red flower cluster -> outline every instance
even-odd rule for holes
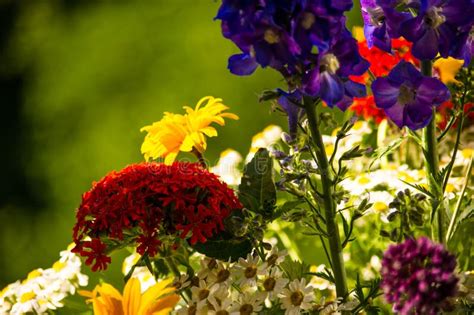
[[[86,257],[86,265],[92,265],[92,271],[105,269],[111,260],[107,255],[108,244],[126,239],[138,244],[137,250],[141,255],[148,254],[151,258],[155,255],[161,242],[158,236],[164,234],[177,235],[184,239],[189,237],[189,243],[203,242],[224,228],[223,221],[233,210],[243,208],[232,190],[213,174],[202,168],[198,164],[175,162],[172,166],[156,163],[144,163],[131,165],[118,172],[112,172],[93,185],[92,189],[83,195],[81,204],[76,214],[77,222],[73,231],[73,238],[76,245],[72,251]]]
[[[390,54],[376,47],[369,48],[366,41],[364,40],[358,43],[359,52],[363,58],[367,59],[370,63],[370,72],[377,77],[386,76],[401,59],[412,63],[418,66],[419,62],[411,53],[411,43],[402,38],[400,39],[392,39],[392,47],[393,53]],[[377,124],[386,118],[384,111],[376,107],[373,96],[369,94],[367,97],[359,98],[354,98],[354,102],[350,109],[358,115],[368,119],[373,118]],[[350,79],[363,84],[369,84],[370,77],[368,72],[367,72],[360,76],[354,76]]]
[[[354,111],[357,115],[366,119],[370,119],[370,118],[374,119],[375,123],[379,124],[382,120],[386,118],[384,111],[376,106],[373,94],[368,96],[359,98],[354,98],[353,104],[351,105],[350,110]]]
[[[438,127],[441,129],[445,129],[452,115],[452,109],[454,108],[454,104],[449,100],[450,101],[445,102],[438,107],[438,112],[440,115],[440,119],[438,122]],[[464,113],[467,114],[467,121],[468,123],[474,121],[474,104],[472,103],[468,103],[464,105]],[[457,126],[456,122],[453,126],[453,127]]]
[[[419,66],[419,62],[411,53],[411,48],[412,44],[401,37],[400,39],[392,39],[392,54],[386,52],[374,46],[370,49],[365,40],[358,42],[358,46],[361,56],[369,61],[370,65],[369,70],[377,77],[385,76],[402,60],[413,63],[415,66]],[[355,77],[356,76],[350,78],[362,84],[367,84],[369,79],[369,73],[364,73],[363,75]]]

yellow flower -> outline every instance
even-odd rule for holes
[[[147,161],[161,157],[165,158],[165,164],[170,164],[175,160],[177,155],[180,151],[185,152],[189,152],[196,150],[201,153],[207,149],[206,136],[211,137],[217,136],[217,131],[211,124],[216,123],[222,126],[225,124],[225,118],[238,120],[238,115],[223,112],[229,108],[222,103],[222,99],[208,96],[203,98],[199,101],[194,109],[185,105],[186,115],[168,113],[166,112],[161,120],[143,128],[140,130],[148,132],[141,147],[141,151]]]
[[[79,291],[79,294],[89,298],[87,301],[88,303],[92,302],[95,315],[166,315],[171,312],[179,300],[179,296],[175,294],[168,294],[174,292],[175,288],[166,286],[172,282],[172,279],[163,280],[150,288],[141,295],[141,286],[139,280],[135,278],[131,278],[124,287],[123,297],[115,288],[109,284],[105,283],[96,286],[93,291]]]
[[[446,58],[441,58],[435,61],[433,65],[435,69],[437,69],[439,73],[441,81],[446,84],[449,83],[456,83],[458,82],[455,77],[457,73],[463,65],[464,61],[460,60],[450,57]]]

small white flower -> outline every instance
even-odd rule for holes
[[[122,271],[123,275],[127,275],[133,267],[139,260],[141,256],[136,252],[133,253],[125,258],[122,264]]]
[[[264,276],[261,283],[263,288],[264,294],[271,300],[280,294],[286,285],[290,281],[286,278],[284,278],[282,272],[275,267],[269,270],[271,271],[266,275]]]
[[[313,287],[319,290],[324,290],[335,291],[335,287],[334,284],[327,280],[317,276],[315,276],[311,278],[310,283]],[[310,267],[310,271],[314,273],[323,272],[325,272],[326,266],[322,264],[318,266],[312,266]]]
[[[236,151],[231,149],[227,149],[221,153],[218,162],[215,166],[211,168],[211,172],[219,176],[223,181],[229,185],[239,185],[242,174],[237,167],[242,160],[242,156]]]
[[[266,127],[263,131],[255,135],[252,139],[250,151],[246,157],[245,161],[248,162],[251,160],[259,148],[268,148],[274,144],[279,141],[282,133],[282,129],[275,125],[271,125]]]
[[[200,262],[200,269],[197,276],[201,279],[203,279],[207,278],[210,273],[217,267],[217,262],[216,260],[212,258],[204,257]]]
[[[384,223],[388,223],[388,217],[394,210],[389,208],[389,204],[393,201],[394,197],[395,196],[387,191],[372,191],[369,195],[370,200],[369,200],[372,205],[370,209],[366,212],[370,213],[379,214],[380,218]]]
[[[216,284],[214,285],[208,283],[204,280],[200,280],[199,282],[199,286],[195,286],[191,287],[192,299],[192,301],[196,302],[197,309],[200,310],[207,305],[208,299],[211,296],[217,291],[220,289],[220,286]]]
[[[217,262],[217,264],[208,275],[207,280],[209,283],[228,284],[231,280],[231,269],[230,258],[228,262]]]
[[[282,303],[281,308],[285,310],[285,315],[295,315],[299,314],[303,310],[309,310],[312,306],[311,302],[315,299],[314,292],[313,293],[314,288],[309,284],[307,286],[305,278],[298,280],[294,280],[289,284],[288,288],[284,289],[280,297]]]
[[[289,253],[285,250],[278,250],[275,245],[268,254],[266,254],[265,260],[263,264],[261,265],[265,268],[271,267],[273,266],[277,266],[282,262],[283,262],[288,254]]]
[[[186,305],[180,308],[177,312],[178,315],[206,315],[208,314],[208,310],[207,305],[203,307],[200,309],[197,308],[197,304],[195,303],[191,303],[193,304]]]
[[[265,270],[261,265],[259,269],[259,257],[248,253],[247,259],[239,258],[238,264],[234,266],[235,273],[237,277],[237,283],[242,287],[247,286],[256,287],[257,275],[260,274],[264,274]]]
[[[184,289],[191,285],[191,280],[188,274],[182,274],[178,277],[175,277],[174,282],[173,280],[172,286],[176,288],[178,290]]]
[[[224,286],[219,286],[219,288],[208,297],[208,301],[209,301],[213,308],[213,310],[209,310],[209,314],[214,315],[229,315],[230,309],[231,309],[232,301],[229,297],[229,291],[228,287]]]
[[[262,310],[263,306],[263,296],[255,293],[251,293],[247,292],[238,296],[237,301],[233,304],[232,309],[230,315],[247,315],[258,314]]]

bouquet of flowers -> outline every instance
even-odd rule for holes
[[[347,29],[345,13],[354,6],[351,0],[223,0],[215,18],[221,22],[222,34],[236,45],[240,52],[229,57],[228,68],[234,75],[247,76],[264,67],[279,71],[285,85],[261,92],[259,100],[288,118],[287,132],[273,124],[254,137],[246,158],[233,149],[224,150],[215,166],[206,161],[207,138],[217,136],[216,124],[222,126],[229,120],[239,120],[219,98],[206,96],[183,113],[164,113],[162,119],[142,128],[146,135],[140,150],[146,160],[109,173],[82,196],[72,234],[73,243],[51,269],[33,271],[25,281],[11,284],[0,293],[0,312],[8,314],[45,313],[63,307],[76,292],[82,300],[82,311],[93,310],[94,314],[288,314],[413,314],[468,313],[474,311],[474,271],[472,227],[474,223],[473,175],[474,141],[473,107],[474,97],[474,3],[470,0],[422,0],[406,1],[360,0],[364,28]],[[99,283],[92,291],[76,290],[89,282],[80,271],[80,256],[93,271],[102,272],[112,263],[111,252],[126,249],[131,254],[123,262],[124,294],[108,283]],[[180,157],[180,151],[194,154],[193,162]]]

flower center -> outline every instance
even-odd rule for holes
[[[280,36],[272,29],[267,29],[264,34],[264,39],[267,43],[271,44],[275,44],[279,42],[280,40]]]
[[[209,295],[210,291],[206,289],[202,289],[198,292],[198,296],[199,300],[202,300],[206,299]]]
[[[446,18],[442,15],[441,14],[442,8],[432,7],[427,12],[425,17],[424,18],[424,22],[429,26],[434,29],[438,28],[439,26],[445,22]]]
[[[22,303],[28,302],[29,301],[35,298],[36,296],[35,292],[31,291],[26,293],[25,293],[21,296],[20,301]]]
[[[250,304],[245,304],[241,306],[239,310],[240,314],[241,315],[251,315],[253,312],[253,306]]]
[[[217,315],[228,315],[230,314],[226,311],[224,310],[220,310],[215,313]]]
[[[301,22],[301,26],[305,29],[307,30],[311,28],[314,23],[315,23],[316,19],[313,13],[309,12],[304,12],[303,15]]]
[[[405,84],[402,84],[400,87],[398,99],[398,102],[403,105],[405,105],[414,101],[416,96],[416,92],[410,87]]]
[[[225,269],[224,269],[220,271],[219,271],[217,275],[217,282],[220,283],[224,282],[225,281],[229,278],[230,274],[229,270]]]
[[[266,281],[263,282],[263,286],[266,291],[273,291],[273,288],[274,290],[276,284],[276,280],[274,278],[270,277],[264,280]]]
[[[337,73],[336,72],[340,67],[339,61],[338,61],[337,57],[333,54],[330,53],[323,56],[321,61],[320,72],[328,71],[329,73],[333,74]]]
[[[304,296],[302,292],[300,291],[295,291],[297,292],[293,292],[290,297],[291,303],[295,306],[299,306],[303,302]]]
[[[212,270],[213,269],[217,266],[217,261],[215,259],[211,259],[208,264],[208,266],[207,264],[208,269]]]
[[[250,266],[245,269],[244,274],[246,278],[251,278],[255,277],[255,276],[257,272],[257,268],[254,266]]]
[[[199,279],[200,281],[199,277],[195,276],[194,275],[191,279],[191,281],[190,281],[192,286],[199,287]]]

